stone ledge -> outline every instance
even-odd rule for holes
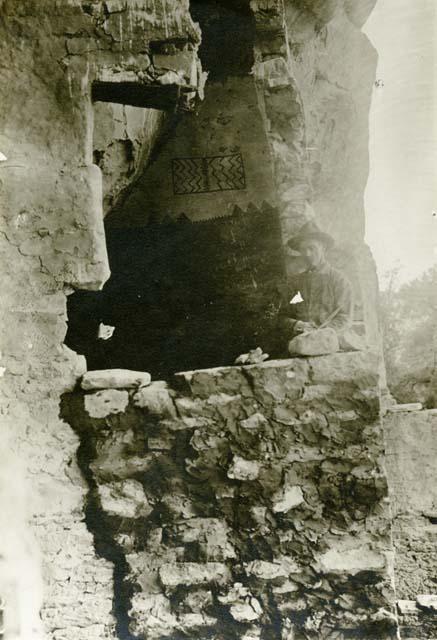
[[[307,384],[339,384],[353,381],[357,386],[368,387],[378,384],[378,355],[369,351],[361,352],[341,352],[330,355],[314,357],[304,357],[279,360],[268,360],[259,364],[211,368],[200,370],[180,372],[174,375],[174,384],[176,388],[185,391],[189,390],[193,396],[206,397],[212,394],[212,389],[218,389],[223,392],[234,392],[237,384],[243,394],[249,394],[252,386],[265,381],[275,373],[277,384],[293,390]]]

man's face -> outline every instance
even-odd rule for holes
[[[305,261],[309,269],[317,268],[319,266],[324,262],[325,254],[325,249],[323,243],[314,239],[301,242],[299,250]]]

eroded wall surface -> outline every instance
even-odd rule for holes
[[[435,638],[437,633],[437,625],[435,613],[437,606],[436,583],[437,549],[437,473],[436,456],[437,414],[435,410],[423,411],[407,411],[388,414],[384,417],[384,427],[386,442],[386,465],[393,515],[393,537],[396,553],[395,568],[396,588],[402,631],[402,638]]]
[[[1,1],[1,84],[5,88],[1,108],[0,149],[5,158],[0,167],[0,193],[1,213],[0,250],[2,274],[1,347],[2,476],[1,499],[2,522],[0,592],[5,601],[5,638],[29,639],[42,637],[83,639],[113,637],[112,565],[95,555],[92,537],[83,520],[84,482],[76,464],[77,436],[59,417],[59,395],[74,386],[86,363],[63,346],[66,327],[66,294],[74,287],[98,289],[109,275],[103,227],[101,171],[93,163],[93,110],[91,100],[91,84],[95,78],[147,78],[150,71],[156,81],[158,74],[148,54],[150,40],[163,41],[179,37],[190,42],[194,53],[200,36],[188,13],[188,2],[136,2],[129,8],[121,2]]]
[[[343,2],[335,0],[321,3],[285,3],[292,71],[302,103],[305,123],[305,144],[304,149],[305,175],[310,193],[307,197],[313,207],[318,223],[333,235],[337,243],[337,264],[347,272],[353,284],[360,309],[360,316],[367,328],[367,334],[372,342],[378,341],[377,319],[375,313],[377,306],[377,287],[374,261],[364,242],[365,214],[363,196],[368,176],[369,163],[368,150],[368,120],[377,60],[377,53],[361,28],[376,2]]]
[[[132,637],[152,639],[195,637],[284,640],[365,638],[371,640],[397,637],[392,586],[390,520],[383,460],[383,441],[375,357],[367,353],[347,353],[324,357],[267,362],[261,365],[200,370],[176,375],[172,387],[161,381],[131,391],[123,386],[123,376],[115,375],[112,387],[65,396],[63,413],[81,439],[80,466],[88,482],[88,524],[103,555],[114,562],[125,586],[118,594],[118,612]]]

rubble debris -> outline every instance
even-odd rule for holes
[[[268,359],[269,358],[269,354],[263,352],[260,346],[255,349],[251,350],[247,353],[245,353],[237,357],[234,364],[258,364]]]

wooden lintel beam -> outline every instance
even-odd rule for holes
[[[92,100],[96,101],[109,102],[134,106],[139,107],[163,110],[174,110],[179,104],[181,92],[181,87],[175,84],[161,85],[142,84],[130,81],[119,82],[95,81],[92,86]]]

